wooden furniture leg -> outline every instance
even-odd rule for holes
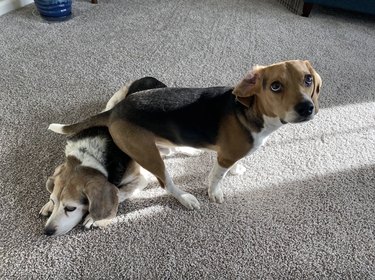
[[[307,17],[308,17],[312,9],[313,5],[312,3],[304,3],[303,8],[302,16]]]

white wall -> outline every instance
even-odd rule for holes
[[[0,16],[13,10],[17,9],[34,2],[33,0],[0,0]]]

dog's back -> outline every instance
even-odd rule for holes
[[[162,137],[178,145],[185,145],[193,147],[200,147],[215,144],[221,121],[227,114],[234,114],[238,109],[234,102],[235,97],[232,93],[233,88],[227,87],[216,87],[212,88],[179,88],[153,89],[149,91],[140,92],[133,96],[127,97],[126,101],[121,103],[113,111],[113,116],[128,120],[137,125],[155,133],[155,135]],[[211,110],[207,110],[210,106]]]

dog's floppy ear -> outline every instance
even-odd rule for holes
[[[320,91],[322,84],[322,80],[320,76],[314,69],[308,60],[304,61],[304,62],[309,70],[312,76],[313,76],[314,88],[311,97],[314,103],[316,113],[318,110],[318,99],[320,92]]]
[[[233,94],[236,95],[238,101],[239,101],[244,105],[248,107],[249,106],[249,102],[248,97],[250,97],[260,92],[261,88],[261,67],[257,66],[256,66],[249,72],[246,75],[236,86],[233,91]]]
[[[57,167],[56,168],[52,176],[48,177],[46,184],[46,189],[51,193],[53,192],[55,179],[57,175],[58,175],[62,172],[64,165],[65,164],[62,164]]]
[[[49,177],[48,178],[46,184],[46,188],[48,192],[52,193],[53,192],[54,184],[55,177],[51,176]]]
[[[94,178],[87,182],[83,190],[84,195],[86,196],[89,202],[89,212],[91,216],[95,221],[104,220],[110,219],[115,217],[117,212],[118,206],[118,189],[114,185],[110,183],[105,179],[98,179]]]

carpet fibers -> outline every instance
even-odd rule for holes
[[[375,19],[367,16],[317,7],[308,19],[295,15],[275,0],[237,0],[209,1],[177,0],[99,1],[98,6],[82,0],[74,2],[74,15],[70,21],[49,24],[38,17],[34,4],[0,17],[0,243],[0,279],[333,279],[375,279],[375,83]],[[174,156],[166,160],[167,167],[179,187],[194,194],[202,204],[199,211],[187,211],[152,179],[148,188],[120,206],[115,223],[104,230],[85,231],[79,226],[64,236],[48,237],[43,235],[44,219],[38,216],[39,209],[49,200],[44,182],[64,157],[65,138],[46,130],[50,122],[75,122],[101,110],[110,96],[127,81],[147,75],[154,76],[170,86],[202,87],[220,85],[234,85],[253,64],[271,64],[286,59],[309,59],[323,78],[320,112],[312,122],[295,125],[286,125],[273,134],[267,144],[254,155],[242,160],[248,171],[242,176],[227,176],[223,183],[225,202],[220,205],[207,201],[207,176],[216,156],[208,151],[198,157]]]

